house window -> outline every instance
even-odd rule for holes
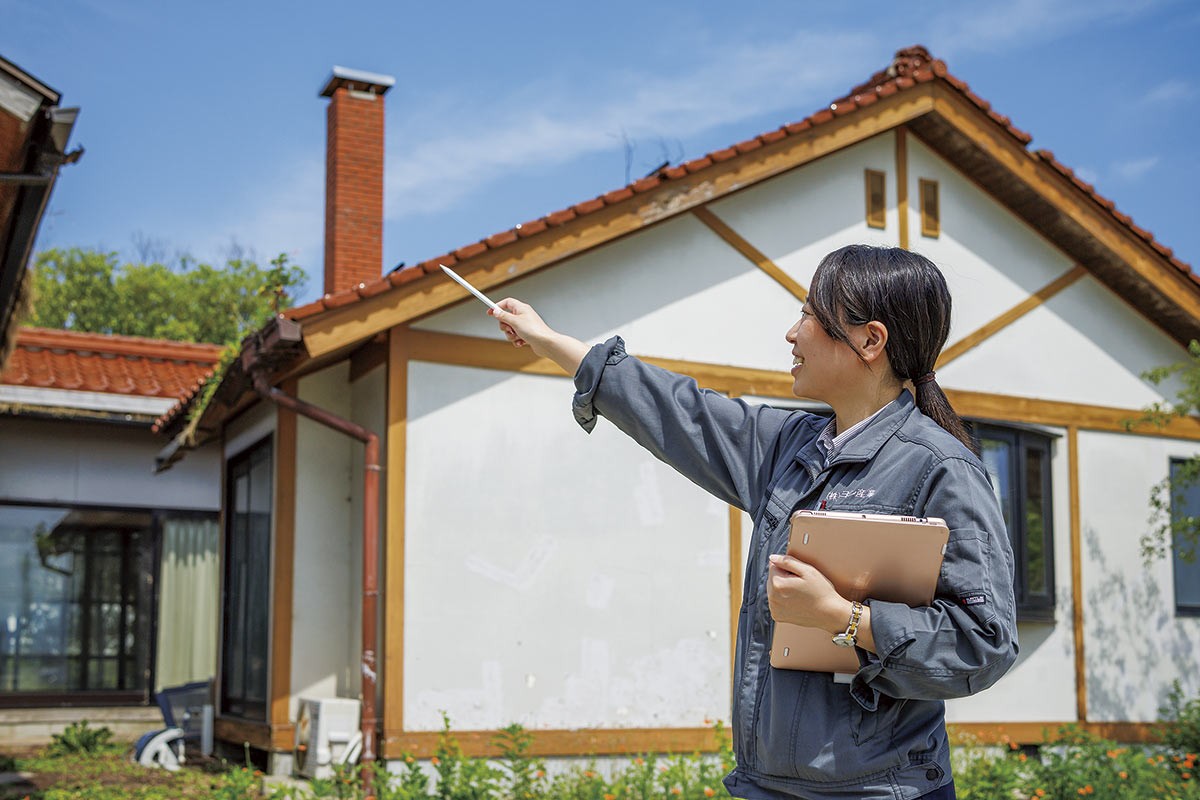
[[[154,620],[154,576],[156,572],[156,527],[153,512],[141,510],[0,504],[0,693],[6,704],[91,699],[106,702],[145,702],[152,685],[151,660]]]
[[[983,461],[989,473],[1004,516],[1015,559],[1015,593],[1019,620],[1053,621],[1055,601],[1051,485],[1051,436],[1027,430],[977,423],[973,430],[979,442]]]
[[[865,169],[866,222],[869,227],[881,229],[885,228],[886,216],[885,173],[877,170]]]
[[[272,512],[272,444],[268,438],[232,459],[227,467],[225,545],[222,620],[221,713],[244,718],[266,720],[267,702],[271,516]]]
[[[1182,541],[1174,540],[1172,549],[1175,601],[1177,614],[1185,616],[1200,616],[1200,539],[1190,538]],[[1186,462],[1182,459],[1171,459],[1170,474],[1172,488],[1171,512],[1173,529],[1183,528],[1195,531],[1200,517],[1200,482],[1183,478]]]
[[[921,229],[922,235],[936,239],[940,234],[940,216],[938,183],[934,180],[919,179],[919,201],[921,217]]]

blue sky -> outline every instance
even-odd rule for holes
[[[1200,163],[1199,4],[1186,0],[1017,0],[970,3],[812,3],[793,0],[726,2],[375,2],[75,0],[0,0],[0,54],[63,93],[63,104],[82,107],[72,142],[88,151],[81,162],[63,169],[40,232],[38,247],[79,246],[118,250],[124,258],[191,256],[218,262],[237,250],[265,260],[286,251],[314,277],[301,301],[317,296],[322,257],[325,104],[317,95],[334,64],[396,76],[386,110],[385,266],[417,262],[626,183],[628,141],[633,179],[662,162],[691,158],[808,115],[887,64],[896,49],[922,42],[979,94],[1097,188],[1194,268],[1200,269]]]

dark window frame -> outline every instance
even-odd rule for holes
[[[220,715],[266,723],[269,706],[270,676],[270,646],[272,529],[274,521],[274,471],[275,457],[272,434],[268,434],[226,460],[224,495],[225,512],[222,539],[221,627],[218,706]],[[266,526],[265,550],[253,576],[248,572],[235,575],[243,564],[238,559],[239,555],[250,565],[256,560],[249,549],[249,523],[239,514],[236,488],[239,477],[248,477],[265,460],[269,505]],[[255,637],[250,605],[254,599],[245,590],[252,584],[258,587],[266,599],[256,611],[264,617],[260,620],[261,638]],[[261,672],[256,673],[251,667],[255,655],[261,656]],[[255,487],[247,486],[247,498],[252,496]],[[242,605],[241,613],[236,614],[233,605]],[[250,693],[261,690],[261,700]]]
[[[215,513],[159,508],[80,503],[66,503],[49,500],[0,498],[0,507],[61,509],[69,512],[128,513],[149,515],[150,521],[146,527],[147,543],[139,558],[145,562],[138,578],[148,584],[136,601],[139,613],[145,616],[137,621],[144,638],[144,653],[126,654],[124,642],[121,646],[122,654],[116,657],[118,664],[132,657],[143,672],[145,683],[140,689],[90,689],[82,688],[63,691],[12,691],[0,685],[0,707],[30,707],[52,705],[80,707],[118,705],[145,705],[151,702],[157,667],[156,663],[159,601],[159,570],[161,563],[162,527],[164,519],[186,514],[206,514],[215,519]],[[129,587],[125,582],[122,587],[122,600]],[[129,565],[122,563],[122,571]]]
[[[1013,504],[1008,533],[1014,556],[1014,589],[1018,622],[1054,622],[1056,606],[1052,468],[1054,435],[1019,426],[1007,425],[1003,423],[978,421],[971,424],[977,442],[985,438],[1005,442],[1010,448],[1008,484],[1013,490]],[[1032,454],[1040,459],[1040,480],[1042,533],[1043,573],[1038,579],[1044,589],[1034,592],[1030,587],[1033,581],[1030,572],[1030,529],[1025,511],[1028,503],[1029,458]]]
[[[1193,559],[1190,563],[1182,558],[1182,546],[1176,544],[1173,537],[1170,548],[1172,563],[1172,587],[1176,617],[1200,617],[1200,601],[1193,603],[1180,601],[1180,574],[1184,572],[1200,582],[1200,541],[1193,546]],[[1174,525],[1177,519],[1176,499],[1181,499],[1187,502],[1190,497],[1178,497],[1175,489],[1176,469],[1191,459],[1174,457],[1169,460],[1169,478],[1171,482],[1171,520]],[[1195,493],[1197,497],[1193,501],[1197,507],[1192,510],[1197,512],[1188,516],[1200,516],[1200,482],[1182,488]]]

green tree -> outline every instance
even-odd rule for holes
[[[1200,544],[1200,518],[1179,513],[1186,490],[1200,482],[1200,455],[1182,462],[1174,473],[1153,487],[1150,499],[1150,529],[1141,539],[1143,559],[1147,564],[1168,554],[1172,547],[1178,548],[1185,561],[1193,559]],[[1200,414],[1200,342],[1194,340],[1189,343],[1187,358],[1183,361],[1149,370],[1142,376],[1157,386],[1173,378],[1178,378],[1178,387],[1174,401],[1157,403],[1145,408],[1142,418],[1130,422],[1129,427],[1147,423],[1163,427],[1172,419]]]
[[[246,258],[230,258],[221,268],[182,257],[174,266],[161,263],[119,263],[117,253],[74,248],[39,252],[34,261],[34,310],[25,324],[42,327],[209,343],[233,343],[294,302],[290,293],[304,284],[308,276],[282,253],[265,268]]]

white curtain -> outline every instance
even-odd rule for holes
[[[219,600],[218,530],[216,520],[195,518],[166,519],[163,526],[162,557],[160,574],[157,655],[155,690],[194,681],[206,680],[215,676],[216,664]]]

